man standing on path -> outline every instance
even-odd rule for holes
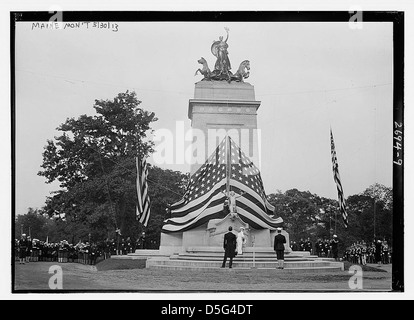
[[[305,251],[311,252],[309,253],[312,254],[312,243],[309,237],[308,237],[305,243]]]
[[[380,239],[378,239],[375,244],[375,259],[377,264],[381,264],[382,260],[382,243]]]
[[[338,247],[339,241],[337,235],[333,235],[333,239],[331,241],[331,250],[333,257],[336,260],[334,261],[338,261]]]
[[[230,260],[229,264],[229,268],[232,268],[233,259],[235,255],[236,246],[237,240],[236,236],[232,231],[232,227],[230,226],[229,225],[228,230],[229,232],[225,234],[223,246],[225,251],[223,262],[221,267],[224,268],[228,257]]]
[[[27,242],[26,234],[22,234],[21,237],[21,238],[18,243],[19,249],[19,264],[25,264],[28,245],[28,240]]]
[[[276,252],[277,259],[278,265],[277,269],[284,269],[284,251],[285,249],[284,244],[286,243],[286,239],[284,235],[281,234],[282,228],[278,227],[280,228],[277,228],[277,235],[275,236],[274,243],[274,249]]]

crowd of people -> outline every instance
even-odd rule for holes
[[[290,246],[293,251],[307,251],[311,254],[316,255],[319,257],[326,257],[335,258],[337,261],[339,258],[339,253],[338,249],[339,241],[337,235],[333,235],[332,239],[322,239],[320,238],[313,244],[309,237],[305,241],[302,237],[299,242],[291,241]]]
[[[41,241],[41,240],[22,234],[20,239],[15,239],[15,259],[21,264],[40,261],[64,263],[71,262],[93,265],[102,260],[110,258],[113,255],[126,255],[135,252],[136,249],[145,249],[145,234],[135,241],[132,241],[131,238],[108,239],[96,242],[90,241],[80,241],[76,244],[70,243],[66,240],[62,240],[58,242]]]
[[[366,265],[367,263],[372,264],[376,263],[379,264],[387,264],[392,263],[392,249],[386,240],[382,240],[378,239],[378,240],[371,243],[367,243],[364,241],[358,241],[347,248],[346,249],[344,255],[344,260],[348,261],[354,264]]]
[[[392,263],[392,248],[386,240],[381,240],[379,239],[371,243],[367,243],[364,241],[357,241],[345,249],[341,257],[341,258],[338,257],[338,247],[339,241],[337,236],[334,234],[332,239],[318,239],[314,244],[309,238],[305,239],[301,238],[299,242],[291,241],[290,246],[293,251],[308,251],[312,254],[321,257],[335,258],[336,260],[341,259],[356,264],[366,265],[367,264],[387,264]]]

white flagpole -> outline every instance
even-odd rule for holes
[[[256,236],[252,235],[252,241],[253,257],[253,267],[251,268],[255,269],[256,268],[255,263],[255,237]]]
[[[226,133],[226,176],[227,174],[226,181],[226,189],[227,197],[229,197],[230,187],[230,177],[231,173],[230,154],[230,149],[229,151],[230,145],[230,138]]]

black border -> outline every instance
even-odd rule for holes
[[[11,273],[12,279],[11,288],[12,292],[16,292],[14,288],[15,282],[15,267],[14,250],[15,242],[14,244],[15,234],[15,219],[16,215],[15,196],[15,188],[16,178],[15,165],[16,157],[15,136],[16,128],[15,105],[16,107],[15,94],[16,91],[15,86],[15,24],[13,18],[13,13],[10,16],[10,70],[11,80],[10,85],[11,107],[10,111],[11,117],[11,184],[11,207],[12,211],[11,228],[11,237],[10,241],[11,255],[11,267],[12,265]]]
[[[340,11],[210,11],[63,11],[63,21],[103,21],[118,22],[169,21],[200,22],[205,21],[256,22],[348,22],[354,12]],[[404,11],[362,11],[362,22],[393,22],[394,55],[393,78],[394,84],[393,113],[394,121],[404,123]],[[393,256],[392,291],[399,292],[404,292],[404,178],[404,158],[402,157],[403,162],[401,166],[394,164],[393,169]],[[46,11],[10,11],[10,40],[11,60],[10,74],[11,80],[11,159],[12,189],[11,193],[12,215],[11,227],[12,231],[11,247],[13,251],[15,235],[14,229],[15,211],[15,163],[16,159],[15,140],[16,125],[15,110],[15,24],[19,22],[48,21],[54,13],[50,13]],[[11,258],[12,272],[12,293],[27,293],[32,292],[47,293],[43,291],[14,290],[14,261],[12,252]],[[75,293],[84,292],[97,292],[93,290],[79,291],[66,291],[61,292]],[[111,290],[98,292],[131,292],[125,291]],[[395,152],[393,152],[393,160],[397,160]],[[404,149],[404,133],[402,143]]]
[[[401,166],[393,163],[393,258],[393,269],[392,286],[393,290],[404,291],[404,155],[401,158],[403,162]],[[393,73],[394,91],[393,104],[394,111],[393,113],[394,121],[404,124],[404,35],[404,14],[399,13],[393,22],[394,60],[394,75]],[[396,149],[393,148],[393,159],[398,160]],[[404,133],[403,135],[402,145],[404,146]]]

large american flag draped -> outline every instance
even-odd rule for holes
[[[331,152],[333,168],[333,174],[335,183],[336,183],[338,195],[338,200],[340,209],[344,223],[344,224],[347,229],[348,223],[348,217],[345,206],[345,202],[344,195],[339,173],[338,167],[338,163],[335,148],[334,140],[332,132],[332,129],[330,129],[331,147]]]
[[[162,229],[165,233],[186,231],[206,223],[211,219],[224,218],[223,207],[225,196],[227,181],[229,181],[229,189],[242,197],[237,198],[237,212],[240,218],[253,228],[258,229],[268,228],[273,230],[282,225],[284,221],[280,218],[274,219],[273,214],[274,207],[267,200],[259,170],[244,154],[231,138],[226,137],[218,146],[202,166],[192,175],[184,197],[178,202],[171,206],[171,218],[167,219]]]
[[[137,219],[139,218],[140,223],[147,227],[148,220],[150,215],[150,199],[148,193],[148,188],[147,181],[148,171],[147,164],[145,159],[140,160],[136,156],[137,176],[137,193],[138,203],[136,211],[137,211]]]

